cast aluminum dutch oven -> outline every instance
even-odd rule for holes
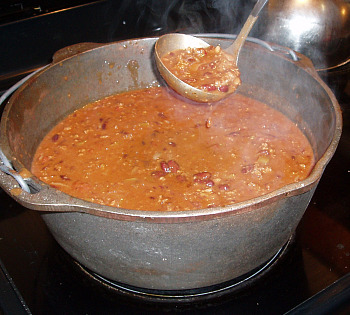
[[[99,45],[84,44],[66,48],[55,55],[53,63],[32,76],[12,95],[5,108],[1,122],[1,148],[14,171],[0,173],[0,186],[18,202],[29,209],[42,211],[42,217],[58,243],[76,260],[88,269],[108,279],[131,286],[159,290],[184,290],[207,287],[239,277],[262,265],[277,253],[290,239],[303,215],[325,168],[335,151],[341,134],[341,114],[339,106],[332,92],[319,78],[309,59],[286,48],[252,39],[243,48],[238,64],[242,74],[242,85],[239,92],[261,101],[281,111],[297,124],[307,137],[312,145],[317,162],[311,174],[303,181],[291,184],[261,197],[224,207],[178,212],[136,211],[104,206],[77,199],[48,186],[29,173],[35,150],[47,132],[63,118],[74,110],[88,103],[119,92],[163,84],[154,64],[153,51],[156,38],[144,38]],[[215,45],[228,46],[232,40],[206,37],[206,40]],[[26,178],[25,182],[31,188],[31,192],[25,192],[14,178],[14,174]]]

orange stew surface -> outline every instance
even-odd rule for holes
[[[302,132],[286,116],[264,104],[236,93],[225,99],[212,105],[201,105],[185,102],[168,93],[165,88],[149,88],[111,96],[87,105],[71,114],[49,132],[38,148],[32,164],[32,172],[44,182],[70,195],[96,203],[130,209],[166,211],[189,210],[228,205],[266,194],[287,184],[303,180],[310,172],[314,163],[312,148]]]
[[[196,88],[213,93],[221,93],[234,92],[241,83],[239,70],[229,54],[225,53],[219,46],[210,46],[206,48],[189,48],[172,51],[161,58],[162,62],[167,68],[171,72],[177,77],[186,83]]]

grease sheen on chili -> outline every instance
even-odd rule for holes
[[[313,152],[309,143],[301,131],[286,116],[262,103],[237,93],[211,106],[194,104],[180,100],[163,88],[149,88],[111,96],[90,104],[72,113],[49,132],[38,148],[32,164],[32,172],[44,182],[70,195],[96,203],[129,209],[166,211],[189,210],[228,205],[265,194],[288,184],[302,180],[308,176],[314,164]]]

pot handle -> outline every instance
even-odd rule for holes
[[[0,170],[4,173],[11,176],[17,181],[21,188],[23,190],[28,193],[31,193],[31,191],[28,185],[21,175],[16,172],[12,167],[12,166],[0,148],[0,156],[1,160],[3,163],[4,164],[0,165]]]
[[[23,205],[27,206],[28,198],[33,199],[30,195],[35,195],[41,191],[43,187],[33,181],[30,177],[31,175],[28,171],[22,170],[22,172],[17,172],[14,168],[11,163],[0,148],[0,159],[2,163],[0,165],[0,185],[2,189],[7,192],[17,201]],[[39,199],[45,200],[41,195]]]
[[[272,52],[274,52],[287,58],[298,64],[298,66],[299,66],[312,75],[317,75],[318,77],[318,74],[311,60],[307,57],[306,56],[295,51],[290,48],[276,44],[266,42],[262,40],[255,38],[250,38],[249,41],[258,44],[263,47]]]
[[[55,52],[52,58],[52,63],[55,64],[60,62],[65,59],[69,58],[73,56],[95,48],[101,47],[107,44],[103,43],[84,42],[82,42],[84,43],[79,43],[68,46],[61,49]]]
[[[0,148],[0,187],[14,199],[19,203],[25,207],[33,210],[61,212],[83,212],[95,215],[113,217],[113,212],[108,209],[101,210],[104,208],[110,208],[105,206],[99,206],[100,209],[92,208],[90,203],[80,200],[74,199],[68,195],[54,189],[50,189],[49,185],[41,185],[37,183],[30,177],[24,178],[23,174],[27,175],[31,173],[28,171],[19,172],[13,167],[11,163]],[[37,73],[50,65],[46,65],[30,74],[18,82],[5,92],[0,98],[0,106],[5,102],[10,95],[29,79]]]
[[[259,45],[268,50],[272,52],[278,52],[283,53],[283,55],[294,61],[298,61],[300,59],[297,53],[291,49],[287,47],[276,45],[257,38],[251,37],[248,36],[246,40],[247,42],[251,42]],[[238,35],[232,34],[208,33],[203,33],[205,34],[192,34],[192,36],[196,36],[201,37],[208,38],[215,37],[213,38],[228,39],[234,40],[238,37],[236,36]]]
[[[76,212],[85,213],[97,216],[112,218],[122,218],[124,215],[117,214],[113,208],[102,205],[95,205],[91,203],[68,195],[43,183],[40,184],[33,180],[31,173],[25,169],[23,169],[19,173],[13,168],[11,163],[0,149],[0,172],[0,187],[7,193],[17,202],[26,208],[43,212]]]
[[[260,45],[271,51],[283,56],[291,60],[303,69],[313,76],[318,76],[318,75],[317,71],[312,62],[308,57],[295,51],[290,48],[282,46],[275,44],[271,44],[261,40],[257,39],[252,39],[251,41]]]
[[[28,193],[30,193],[31,192],[29,187],[24,179],[15,171],[10,162],[7,158],[3,152],[1,148],[0,149],[0,160],[3,164],[0,164],[0,170],[4,173],[14,178],[18,183],[20,185],[21,189]],[[40,71],[47,67],[49,65],[45,65],[47,66],[42,67],[28,75],[19,81],[4,93],[0,98],[0,106],[5,102],[7,98],[23,84],[33,76]]]
[[[316,69],[312,61],[306,56],[286,47],[273,44],[271,46],[273,52],[276,52],[290,59],[294,62],[298,64],[298,66],[307,71],[310,75],[314,76],[318,76],[317,70]]]
[[[39,184],[31,177],[33,175],[28,171],[22,168],[21,172],[17,172],[13,167],[1,150],[0,149],[0,154],[2,162],[0,165],[0,187],[17,202],[26,208],[43,212],[77,212],[86,213],[99,216],[113,218],[118,217],[118,215],[109,207],[101,205],[95,205],[87,201],[81,200],[68,195],[43,183]]]
[[[297,64],[303,69],[313,76],[315,75],[318,76],[317,70],[315,68],[311,60],[307,57],[287,47],[272,43],[257,38],[251,37],[247,37],[246,41],[254,43],[271,52],[281,55],[286,58]],[[213,37],[223,39],[228,39],[235,40],[238,36],[234,34],[206,33],[205,33],[203,34],[191,34],[195,36],[207,38]]]

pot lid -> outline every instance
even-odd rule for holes
[[[312,60],[317,70],[330,68],[350,62],[350,2],[338,0],[270,0],[268,4],[251,33],[251,37],[256,37],[266,41],[273,42],[288,47],[305,55]]]

